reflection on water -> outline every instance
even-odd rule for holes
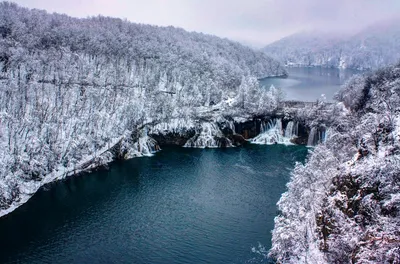
[[[286,100],[314,101],[320,98],[323,93],[330,102],[333,98],[334,94],[340,89],[341,85],[345,83],[350,77],[361,72],[348,69],[339,69],[315,67],[294,67],[292,68],[287,68],[289,75],[287,78],[266,78],[261,80],[260,84],[268,88],[272,85],[278,88],[282,88],[286,95]]]

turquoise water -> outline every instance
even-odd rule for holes
[[[272,85],[283,90],[285,92],[287,100],[307,101],[312,102],[320,99],[322,94],[324,94],[328,101],[332,101],[334,95],[349,78],[356,74],[360,74],[363,72],[349,69],[343,70],[331,68],[311,67],[294,67],[292,68],[287,68],[289,76],[286,78],[266,78],[261,81],[261,85],[265,86],[268,88]]]
[[[296,161],[304,162],[307,151],[306,147],[277,145],[267,146],[250,146],[228,149],[201,149],[167,148],[150,158],[139,158],[111,164],[109,169],[71,178],[51,185],[40,191],[27,203],[9,215],[0,219],[0,263],[191,263],[265,263],[269,261],[263,255],[252,251],[253,247],[258,249],[259,244],[268,249],[271,245],[271,231],[273,227],[273,220],[277,213],[276,203],[285,189],[290,173]]]

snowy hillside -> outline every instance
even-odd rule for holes
[[[297,65],[306,65],[323,64],[328,58],[323,57],[319,58],[316,57],[316,53],[331,48],[335,44],[345,39],[345,36],[333,35],[319,31],[304,31],[291,35],[269,45],[263,49],[265,53],[283,62],[288,66]]]
[[[332,107],[332,113],[324,113],[331,116],[326,142],[313,149],[305,165],[298,164],[292,173],[287,192],[283,194],[279,202],[280,215],[275,218],[275,224],[270,255],[281,263],[400,263],[400,99],[400,64],[386,69],[380,70],[368,76],[358,76],[349,81],[337,97],[339,103]]]
[[[188,126],[199,127],[198,120],[223,118],[223,114],[235,115],[242,113],[249,115],[273,111],[277,106],[277,93],[259,88],[257,78],[286,74],[279,63],[261,52],[256,52],[235,42],[199,33],[191,33],[172,27],[159,27],[132,23],[118,19],[103,17],[79,19],[57,14],[49,14],[44,11],[27,9],[2,1],[0,11],[0,217],[28,199],[42,185],[92,167],[109,162],[113,157],[127,158],[151,154],[158,149],[157,143],[146,132],[162,122],[174,132],[178,125],[184,129]],[[185,120],[175,126],[176,120]]]
[[[348,36],[340,36],[332,34],[317,32],[308,32],[298,33],[282,39],[269,45],[263,49],[265,53],[281,61],[288,66],[317,66],[341,68],[347,68],[363,70],[368,69],[373,69],[396,63],[400,58],[400,30],[398,26],[400,19],[377,23],[369,27],[354,35]]]

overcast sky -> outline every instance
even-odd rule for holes
[[[375,21],[392,17],[400,13],[400,0],[15,0],[13,1],[24,7],[44,9],[50,12],[64,13],[77,17],[95,16],[99,14],[128,19],[128,21],[166,26],[171,25],[183,28],[190,31],[197,31],[230,38],[255,47],[261,47],[273,41],[300,30],[317,29],[324,29],[354,31]]]

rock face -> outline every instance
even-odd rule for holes
[[[235,129],[238,134],[243,135],[241,136],[245,139],[248,139],[256,137],[260,132],[260,130],[261,120],[253,120],[249,121],[242,123],[235,124]]]
[[[296,123],[295,133],[289,137],[287,141],[294,144],[303,145],[307,145],[310,129],[304,124],[291,120],[286,120],[276,116],[276,118],[268,116],[264,118],[258,117],[242,122],[235,122],[231,120],[227,120],[216,122],[202,121],[204,122],[196,124],[190,123],[187,127],[181,124],[177,127],[165,126],[170,128],[165,130],[155,129],[149,131],[149,136],[155,140],[160,147],[167,146],[179,146],[205,148],[222,148],[236,146],[241,146],[249,143],[250,140],[258,136],[266,131],[267,124],[274,120],[278,120],[282,125],[278,132],[284,137],[289,126],[293,130],[293,124]]]
[[[224,122],[211,123],[205,122],[192,127],[191,128],[183,127],[179,130],[175,129],[173,132],[156,130],[149,133],[150,137],[157,141],[160,147],[167,146],[175,146],[198,147],[220,147],[222,148],[236,146],[240,146],[246,144],[247,142],[243,135],[235,132],[235,126],[233,122],[228,121]],[[255,130],[253,121],[248,123],[248,129]]]
[[[242,135],[238,134],[234,134],[229,136],[228,137],[235,146],[241,146],[247,144],[248,142]]]
[[[193,129],[184,134],[176,133],[156,134],[150,134],[150,136],[158,142],[159,146],[163,147],[164,146],[184,146],[186,142],[196,134],[195,130]]]
[[[247,144],[248,142],[244,136],[243,133],[238,132],[237,126],[241,124],[235,124],[233,121],[231,121],[228,126],[226,123],[221,126],[220,128],[224,136],[230,141],[233,146],[241,146]]]
[[[304,125],[305,124],[299,123],[298,128],[298,133],[297,137],[292,140],[293,143],[299,145],[307,145],[309,134],[310,130]]]

